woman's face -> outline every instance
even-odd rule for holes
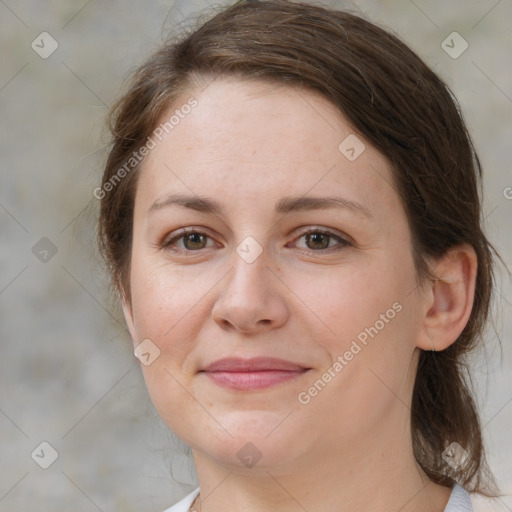
[[[386,443],[395,436],[406,441],[410,399],[417,361],[416,341],[421,324],[422,292],[416,285],[407,217],[393,185],[389,163],[372,146],[357,137],[333,105],[316,93],[254,82],[218,79],[194,95],[198,105],[184,110],[171,132],[148,153],[138,182],[135,203],[131,265],[131,302],[124,309],[135,347],[139,347],[145,380],[154,405],[168,426],[198,453],[229,467],[283,468],[338,452],[348,456],[356,446]],[[229,367],[207,372],[204,368],[223,358],[278,358],[298,367],[273,366],[265,361],[257,369]]]

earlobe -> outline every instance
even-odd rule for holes
[[[472,310],[474,298],[477,270],[477,258],[474,248],[467,243],[450,249],[446,254],[437,261],[433,272],[436,277],[428,286],[424,302],[422,325],[417,342],[417,346],[422,349],[439,351],[447,348],[456,340],[466,326]]]

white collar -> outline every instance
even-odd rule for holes
[[[450,497],[444,510],[444,512],[473,512],[473,509],[470,497],[467,491],[457,483],[453,487]],[[196,497],[199,493],[199,486],[197,488],[175,505],[163,512],[179,512],[188,510],[188,509]]]
[[[459,484],[455,483],[452,490],[449,500],[444,511],[445,512],[473,512],[473,509],[470,497],[468,492],[462,487]]]

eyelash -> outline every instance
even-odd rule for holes
[[[338,240],[338,245],[333,247],[328,247],[324,249],[315,250],[313,249],[302,249],[303,252],[310,253],[324,253],[338,251],[353,245],[352,243],[329,230],[316,228],[309,228],[308,230],[300,234],[295,240],[297,240],[309,234],[321,234]],[[208,247],[196,250],[184,249],[178,249],[171,247],[175,242],[181,239],[185,236],[195,234],[205,235],[211,239],[206,233],[198,230],[185,228],[175,236],[168,240],[164,240],[161,245],[161,249],[175,253],[183,253],[188,254],[198,252]]]

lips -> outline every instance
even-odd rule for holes
[[[284,360],[275,358],[259,357],[257,358],[246,359],[236,358],[226,358],[215,361],[200,371],[211,372],[254,372],[276,370],[298,372],[309,368],[298,364]]]
[[[251,359],[231,358],[227,358],[216,361],[205,367],[200,373],[204,373],[211,381],[220,386],[227,388],[246,391],[264,389],[299,377],[310,369],[302,365],[280,359],[272,358],[260,357]]]

